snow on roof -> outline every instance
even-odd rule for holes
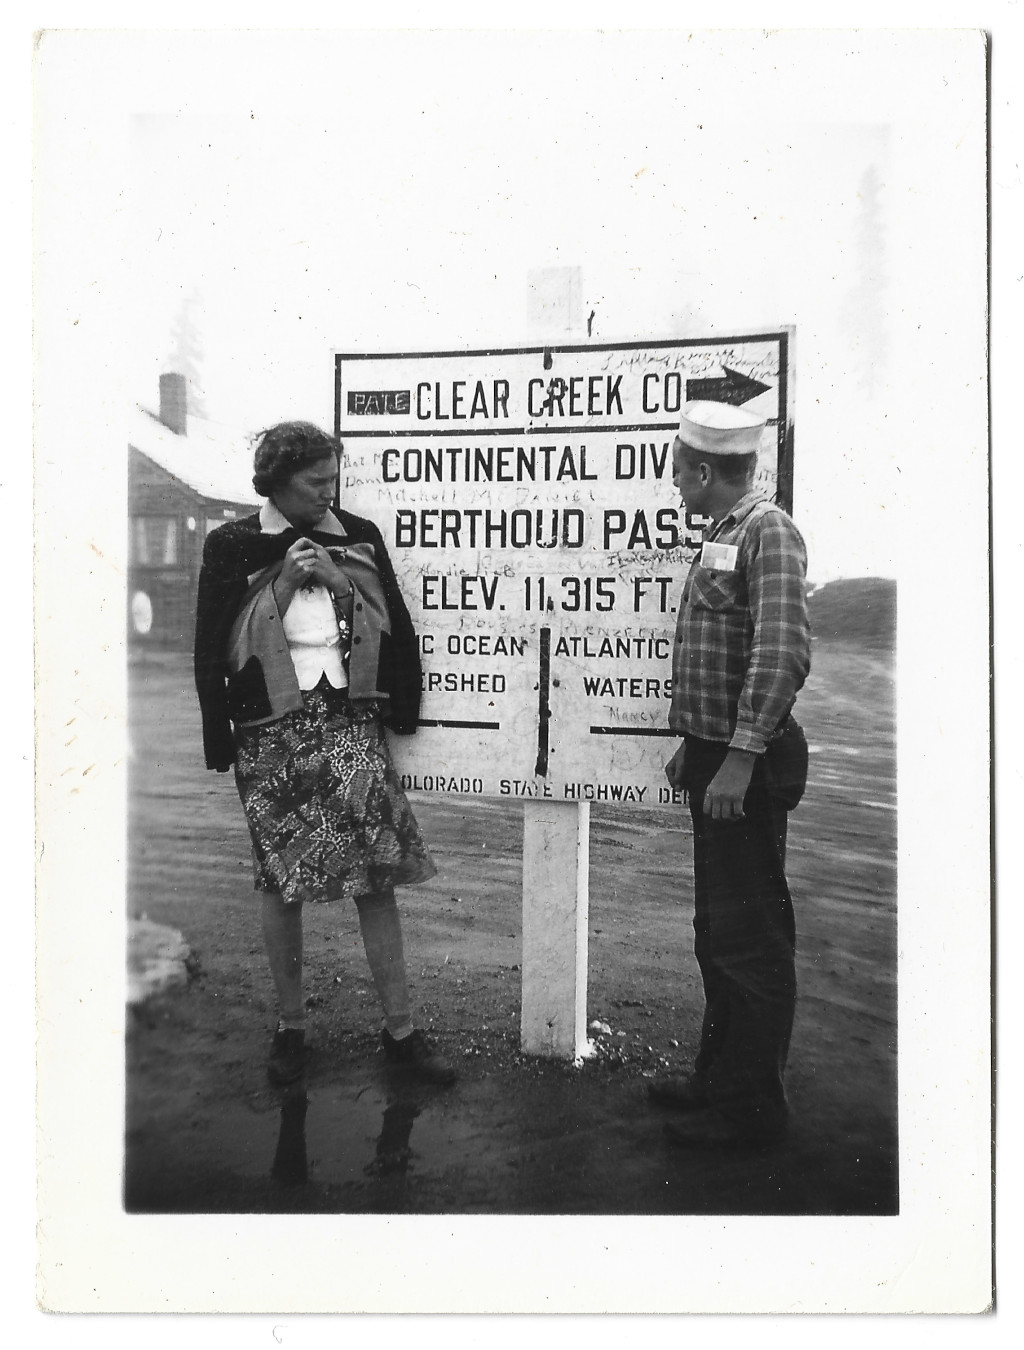
[[[150,458],[181,482],[205,497],[256,506],[259,500],[252,486],[252,447],[245,434],[194,416],[188,416],[187,436],[176,435],[154,415],[139,407],[134,411],[129,426],[129,444]]]

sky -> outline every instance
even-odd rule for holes
[[[204,94],[184,109],[165,97],[133,112],[129,124],[125,222],[133,297],[130,389],[139,403],[154,405],[159,373],[173,365],[174,329],[188,300],[202,351],[206,415],[247,432],[291,415],[331,424],[333,351],[443,350],[528,343],[527,276],[531,268],[556,265],[580,268],[584,315],[594,311],[593,339],[604,341],[722,334],[796,325],[796,435],[794,513],[808,539],[811,579],[894,574],[894,518],[900,495],[900,447],[888,437],[902,296],[900,212],[914,136],[897,97],[880,97],[888,68],[907,70],[898,35],[854,43],[849,35],[666,34],[674,60],[654,59],[646,34],[404,33],[289,36],[274,56],[274,90],[243,72],[269,60],[264,35],[187,35],[132,55],[158,68],[177,65]],[[985,196],[959,201],[967,238],[983,241]]]

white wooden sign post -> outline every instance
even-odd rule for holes
[[[590,805],[588,801],[524,800],[521,1031],[521,1047],[525,1053],[577,1060],[587,1052],[587,1027]],[[580,273],[578,268],[535,269],[528,278],[527,309],[531,336],[542,341],[571,341],[582,336]]]
[[[589,884],[590,803],[540,802],[524,803],[521,1045],[526,1053],[566,1058],[580,1058],[586,1051]]]
[[[792,329],[764,333],[609,343],[568,343],[476,351],[337,355],[335,429],[346,445],[340,487],[343,504],[380,524],[419,635],[425,680],[419,732],[391,744],[406,789],[438,795],[504,798],[524,802],[523,1047],[530,1052],[573,1057],[586,1048],[586,960],[589,803],[605,801],[641,808],[682,806],[662,772],[675,741],[667,728],[676,602],[705,522],[688,514],[672,484],[671,448],[682,403],[698,397],[740,403],[767,418],[758,472],[761,483],[791,507],[792,457]]]

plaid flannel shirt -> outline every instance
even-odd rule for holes
[[[690,568],[679,607],[673,656],[673,690],[669,724],[673,732],[730,744],[730,748],[761,753],[779,724],[790,712],[810,668],[810,640],[805,595],[806,551],[803,539],[789,516],[755,490],[743,496],[705,538],[738,547],[735,570],[710,570],[697,558]]]

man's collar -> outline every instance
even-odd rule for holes
[[[259,515],[260,528],[263,533],[276,534],[294,528],[291,524],[269,498],[261,508]],[[345,528],[329,508],[323,518],[311,532],[346,536]]]
[[[769,495],[764,488],[755,487],[738,499],[730,509],[716,523],[716,530],[729,521],[738,524],[747,517],[758,503],[769,499]]]

